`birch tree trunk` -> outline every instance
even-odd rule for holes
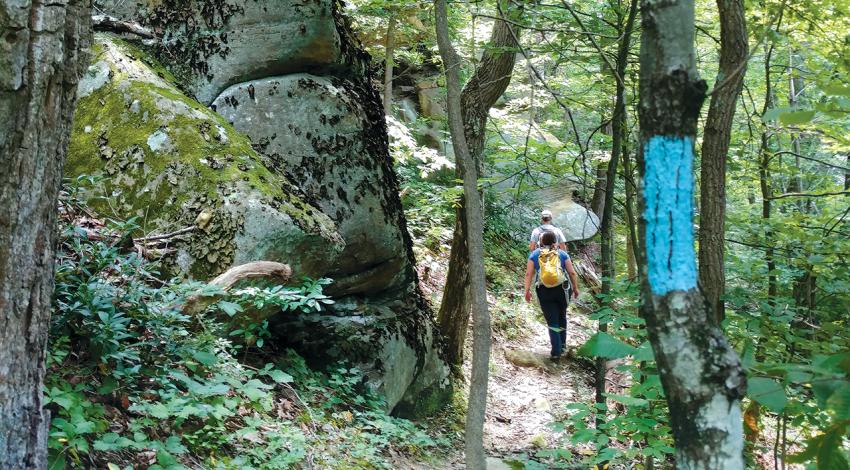
[[[515,52],[508,50],[514,46],[521,33],[506,21],[495,20],[489,43],[478,66],[461,93],[460,99],[463,129],[473,168],[480,174],[481,169],[480,158],[484,148],[486,133],[486,124],[490,109],[504,92],[510,82],[516,56]],[[469,284],[469,252],[468,241],[470,234],[468,229],[465,202],[461,201],[456,211],[456,220],[445,288],[437,319],[439,329],[445,340],[447,361],[457,369],[463,363],[463,350],[469,318],[470,299]],[[465,179],[467,165],[456,158],[456,176],[461,180]],[[518,15],[518,10],[514,9],[504,13]]]
[[[451,43],[448,27],[446,0],[435,0],[437,40],[446,75],[448,123],[456,157],[465,167],[463,182],[464,193],[463,198],[466,207],[467,241],[469,252],[469,288],[474,325],[473,332],[473,354],[465,438],[466,468],[470,470],[486,470],[486,462],[483,447],[483,428],[485,420],[491,338],[490,320],[487,302],[483,254],[483,213],[477,183],[478,172],[466,140],[461,109],[461,96],[459,70],[460,60]]]
[[[720,63],[715,88],[710,103],[704,131],[701,155],[700,218],[699,243],[699,277],[700,285],[717,321],[722,321],[724,317],[724,307],[721,297],[725,289],[724,256],[725,243],[726,159],[729,147],[731,130],[738,97],[742,89],[748,55],[748,43],[743,0],[717,0],[721,30]]]
[[[639,168],[643,181],[640,200],[642,214],[639,225],[642,256],[642,288],[644,299],[641,309],[656,359],[670,413],[670,422],[675,442],[677,469],[744,469],[742,423],[740,401],[745,391],[745,375],[737,356],[714,321],[710,308],[698,287],[693,234],[693,170],[694,140],[699,112],[705,98],[706,86],[696,72],[694,52],[694,0],[653,1],[644,0],[642,6],[642,43],[640,57],[640,97],[641,151],[639,155]]]
[[[0,0],[0,142],[0,469],[46,469],[49,414],[43,408],[42,388],[45,371],[44,361],[53,285],[53,262],[56,239],[56,203],[74,108],[77,82],[86,64],[85,49],[89,42],[90,2],[86,0],[68,0],[56,2]]]

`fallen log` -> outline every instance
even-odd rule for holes
[[[153,32],[137,23],[129,21],[121,20],[117,18],[106,15],[92,15],[92,27],[96,31],[102,31],[118,33],[132,34],[140,37],[144,39],[153,39],[156,37]]]
[[[226,292],[241,281],[252,279],[266,279],[283,284],[289,281],[292,275],[292,269],[287,265],[282,263],[267,261],[255,261],[234,267],[210,281],[207,285],[220,287],[219,293],[209,294],[200,293],[189,296],[181,309],[184,313],[193,315],[201,313],[208,307],[219,300],[222,292]]]

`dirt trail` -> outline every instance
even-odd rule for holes
[[[582,366],[580,362],[569,357],[562,358],[559,364],[553,364],[549,359],[550,348],[547,329],[537,311],[537,303],[516,306],[526,318],[527,333],[521,338],[510,340],[495,335],[492,349],[488,395],[488,407],[485,428],[484,446],[488,457],[488,468],[495,470],[512,468],[501,461],[532,454],[538,450],[564,447],[562,434],[554,431],[551,425],[565,414],[564,406],[569,403],[593,401],[593,374]],[[575,314],[571,306],[568,322],[568,350],[575,350],[589,338],[594,324],[583,314]],[[459,470],[464,468],[462,444],[440,463],[398,462],[398,468],[414,470],[435,469]],[[465,354],[464,375],[469,378],[469,359],[471,355],[471,340],[468,339]]]
[[[578,363],[568,357],[562,358],[559,364],[553,364],[549,359],[550,347],[547,327],[541,321],[529,321],[532,331],[524,338],[514,342],[502,342],[494,343],[489,389],[488,414],[485,426],[485,447],[490,455],[499,456],[531,452],[542,447],[547,448],[558,446],[561,436],[552,430],[551,425],[555,420],[563,416],[565,404],[579,402],[591,403],[594,394],[591,374]],[[568,349],[576,349],[589,338],[590,321],[584,316],[570,313],[568,328]],[[516,355],[525,362],[532,359],[544,364],[545,368],[516,365]]]
[[[556,365],[549,360],[550,346],[547,327],[536,302],[525,303],[518,296],[512,299],[503,299],[507,305],[497,301],[492,292],[488,297],[494,324],[494,333],[491,357],[484,444],[487,455],[498,458],[533,454],[536,450],[566,447],[561,434],[554,431],[550,426],[565,414],[564,405],[577,402],[590,403],[594,400],[593,374],[569,354]],[[445,282],[446,259],[434,255],[427,249],[416,255],[420,262],[418,268],[421,286],[434,305],[439,305],[439,295]],[[590,319],[574,301],[568,312],[567,350],[573,352],[591,336],[595,329],[595,322]],[[463,446],[461,442],[442,462],[425,464],[399,460],[396,468],[413,470],[436,469],[463,469]],[[515,329],[522,333],[520,337],[509,338],[500,333],[496,323],[499,308],[508,309],[516,321]],[[468,379],[470,372],[472,334],[470,329],[465,347],[463,374]],[[489,466],[495,470],[508,467]],[[522,289],[518,284],[516,293]]]

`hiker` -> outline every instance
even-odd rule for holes
[[[532,231],[529,247],[529,251],[534,251],[538,246],[540,235],[546,231],[551,231],[555,233],[557,240],[558,248],[562,250],[566,250],[566,239],[562,231],[558,228],[551,224],[553,216],[552,212],[548,210],[543,210],[541,213],[541,225],[537,227]]]
[[[534,250],[528,258],[527,268],[525,278],[525,301],[531,302],[531,284],[534,277],[536,294],[548,326],[551,345],[551,359],[557,362],[565,349],[566,345],[567,319],[566,314],[570,299],[570,293],[575,298],[579,297],[579,292],[576,273],[568,253],[556,247],[557,235],[552,231],[544,231],[540,238],[541,247]]]

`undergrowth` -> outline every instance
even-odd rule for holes
[[[63,193],[61,236],[56,268],[56,288],[48,354],[45,399],[53,417],[49,434],[50,468],[130,468],[169,469],[394,468],[390,455],[412,455],[420,457],[446,442],[443,437],[432,437],[412,422],[388,416],[382,399],[364,386],[363,372],[341,363],[325,371],[312,370],[294,351],[276,351],[265,321],[253,321],[251,313],[273,307],[288,315],[306,314],[332,303],[321,291],[327,281],[305,280],[301,285],[289,287],[256,285],[227,293],[201,283],[175,280],[159,281],[156,261],[148,260],[135,250],[131,236],[138,228],[132,220],[99,222],[69,192]],[[200,314],[187,314],[183,307],[191,295],[215,295],[217,300]]]

